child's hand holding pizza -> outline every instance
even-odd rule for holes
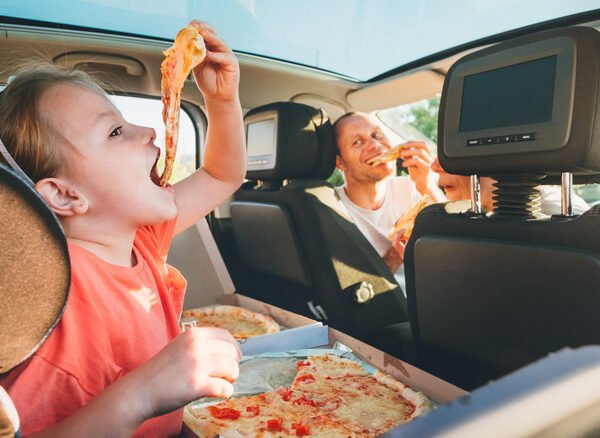
[[[204,39],[206,47],[206,57],[204,62],[193,69],[193,74],[199,89],[207,100],[214,98],[226,101],[236,100],[238,97],[238,88],[240,75],[238,62],[233,52],[216,34],[214,30],[209,24],[195,20],[190,22],[190,26],[197,28]]]
[[[230,397],[233,393],[233,381],[239,376],[239,362],[241,354],[238,344],[228,331],[218,328],[201,327],[187,329],[144,365],[135,371],[142,390],[139,399],[144,405],[141,410],[147,418],[169,412],[201,397]]]

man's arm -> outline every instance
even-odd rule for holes
[[[204,38],[207,49],[206,61],[194,69],[193,73],[197,84],[204,98],[208,115],[208,129],[202,168],[174,186],[178,211],[177,223],[175,233],[182,231],[204,217],[232,194],[242,183],[246,169],[246,152],[242,113],[238,92],[239,82],[239,65],[232,51],[216,34],[209,24],[194,21],[190,24],[197,27]]]

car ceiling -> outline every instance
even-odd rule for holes
[[[371,111],[429,98],[441,92],[445,75],[453,63],[459,58],[475,48],[471,46],[416,66],[376,81],[367,83],[356,82],[344,77],[303,66],[241,53],[237,54],[241,69],[240,96],[243,109],[248,109],[271,102],[292,100],[323,108],[334,118],[347,111]],[[35,57],[76,66],[97,74],[113,91],[154,96],[160,96],[160,67],[163,57],[162,53],[171,43],[156,40],[87,31],[58,29],[16,24],[0,24],[0,54],[3,66],[0,81],[4,84],[16,66],[25,59]],[[202,106],[202,98],[192,81],[187,81],[184,92],[184,99]],[[599,29],[600,20],[586,23]]]

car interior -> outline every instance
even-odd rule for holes
[[[478,393],[485,406],[503,406],[508,400],[485,385],[563,349],[600,344],[600,324],[596,315],[600,304],[600,204],[579,215],[572,215],[569,205],[574,185],[600,183],[600,9],[595,9],[530,25],[465,43],[364,80],[296,63],[234,49],[241,68],[240,98],[244,114],[248,155],[246,180],[231,198],[199,223],[174,238],[168,262],[179,269],[188,281],[184,309],[215,303],[216,297],[228,289],[325,323],[464,389]],[[449,173],[471,176],[472,197],[469,211],[451,212],[450,203],[429,205],[419,215],[405,253],[406,291],[353,222],[332,185],[336,151],[332,123],[347,111],[373,112],[436,97],[440,96],[436,155]],[[1,84],[7,84],[15,68],[26,58],[42,58],[56,64],[84,69],[102,80],[114,98],[143,98],[137,109],[152,108],[160,131],[161,61],[173,39],[18,17],[0,16]],[[191,135],[182,145],[193,170],[202,164],[203,141],[209,123],[202,96],[190,76],[184,85],[182,105]],[[27,277],[65,283],[64,253],[51,258],[62,266],[39,265],[38,251],[10,253],[8,249],[24,247],[3,239],[1,264],[19,259],[19,266],[29,266]],[[600,399],[594,399],[568,421],[548,420],[545,432],[581,436],[600,429]],[[16,340],[18,363],[0,364],[0,373],[6,372],[30,355],[59,319],[34,320],[42,323],[36,341],[19,339],[16,331],[7,335]],[[562,212],[551,217],[539,216],[538,184],[561,184]],[[478,176],[491,176],[498,181],[494,194],[497,208],[493,214],[483,215],[477,200]],[[449,421],[471,407],[454,407],[434,413],[426,427],[433,434],[443,432]],[[3,188],[14,184],[35,205],[31,187],[7,166],[0,165]],[[0,190],[2,229],[12,229],[16,222],[5,214],[12,210],[7,190]],[[58,223],[41,207],[20,216],[45,217],[42,223],[52,228]],[[425,436],[417,421],[403,429],[402,436]],[[53,315],[60,314],[67,299],[64,286],[57,299]],[[52,230],[59,240],[49,252],[66,249],[61,228]],[[4,289],[16,266],[0,274]],[[483,408],[466,413],[464,418],[486,414]],[[560,380],[565,374],[547,372],[547,378]],[[542,100],[547,106],[530,107],[532,99]],[[22,289],[37,290],[43,286],[27,284]],[[8,328],[0,321],[1,340]],[[482,110],[493,100],[493,110]]]
[[[241,276],[234,272],[233,277],[239,280],[238,292],[323,321],[353,336],[371,343],[392,325],[407,322],[405,297],[387,266],[356,227],[334,189],[325,179],[333,172],[336,151],[330,121],[321,110],[296,102],[279,102],[252,109],[245,117],[248,135],[249,165],[246,183],[234,195],[230,206],[236,246],[239,251]],[[264,128],[269,123],[264,133],[256,136],[255,131]],[[262,147],[255,156],[255,147]],[[266,249],[257,253],[256,248]]]

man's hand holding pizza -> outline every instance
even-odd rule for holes
[[[403,144],[401,149],[400,156],[403,161],[401,165],[407,169],[412,180],[415,184],[418,191],[423,195],[429,195],[433,202],[444,202],[446,199],[443,193],[438,186],[435,173],[430,169],[434,159],[425,143],[420,141],[410,141]]]

